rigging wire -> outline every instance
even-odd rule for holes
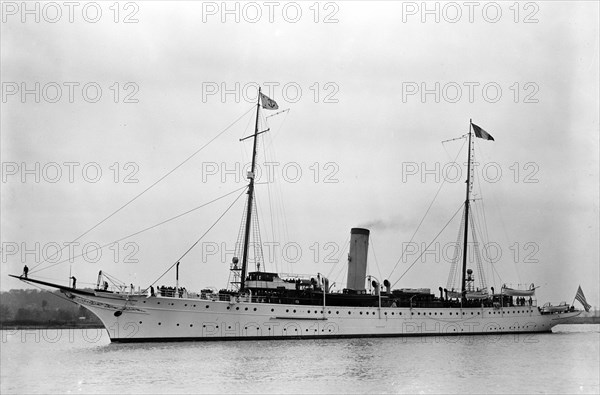
[[[446,182],[445,176],[442,182],[435,195],[428,207],[425,213],[413,234],[410,240],[406,245],[394,267],[387,278],[390,278],[398,266],[402,259],[409,245],[411,245],[414,238],[419,230],[432,207],[440,192]],[[466,142],[466,139],[462,145],[453,162],[455,162],[460,154]]]
[[[247,185],[242,189],[244,189],[228,207],[217,219],[192,245],[161,275],[142,292],[147,292],[148,289],[157,282],[173,268],[209,233],[227,213],[234,205],[238,201],[240,197],[244,195]]]
[[[341,258],[342,254],[348,249],[346,248],[349,244],[350,236],[349,234],[346,238],[346,239],[342,245],[344,249],[340,249],[340,251],[335,262],[335,263],[328,273],[326,278],[329,278],[335,269],[337,265],[341,262]]]
[[[66,259],[40,269],[35,271],[30,270],[31,274],[40,272],[47,269],[60,264],[93,252],[99,251],[106,247],[140,234],[188,214],[194,211],[204,207],[230,195],[242,189],[248,188],[244,186],[233,191],[221,196],[201,205],[156,224],[143,229],[123,237],[117,240],[110,242],[99,247],[95,247],[94,249],[90,249],[80,254]]]
[[[383,281],[383,279],[381,271],[379,266],[378,263],[375,250],[373,239],[373,237],[370,238],[371,250],[372,250],[376,266],[378,271],[379,277],[379,281]]]
[[[60,253],[69,245],[71,245],[93,230],[119,212],[140,197],[174,172],[214,141],[227,131],[255,107],[253,105],[251,108],[235,120],[201,147],[172,169],[152,184],[103,219],[69,243],[64,246],[53,254],[38,264],[32,267],[31,270],[47,262],[48,259],[53,259],[56,255]]]
[[[460,210],[464,205],[464,203],[462,203],[459,207],[458,209],[435,237],[419,255],[415,260],[405,271],[393,285],[392,283],[392,287],[396,285],[404,276],[417,262],[420,258],[422,256],[441,234],[454,218],[458,213]]]

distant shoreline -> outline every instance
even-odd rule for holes
[[[58,324],[54,325],[45,323],[43,324],[35,324],[19,325],[7,323],[0,325],[0,330],[18,330],[41,329],[105,329],[103,325],[99,324],[91,324],[87,325],[77,324]]]

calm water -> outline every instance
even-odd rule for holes
[[[1,352],[1,393],[306,393],[599,393],[600,325],[559,325],[552,334],[461,337],[449,337],[282,341],[161,343],[139,344],[110,344],[105,330],[50,330],[2,331]]]

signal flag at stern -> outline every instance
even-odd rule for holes
[[[579,301],[583,306],[586,312],[590,312],[589,311],[591,307],[587,301],[583,292],[581,288],[581,286],[579,286],[577,291],[575,299]]]

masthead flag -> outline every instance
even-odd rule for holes
[[[576,294],[575,299],[579,301],[583,306],[587,313],[588,312],[590,311],[591,305],[589,305],[581,288],[581,286],[579,286]]]
[[[277,103],[276,102],[265,95],[261,93],[260,94],[261,101],[262,103],[262,107],[265,109],[272,110],[276,110],[279,108]]]
[[[480,127],[472,123],[471,124],[472,126],[476,137],[481,138],[485,140],[488,140],[495,141],[493,137],[488,133]]]

